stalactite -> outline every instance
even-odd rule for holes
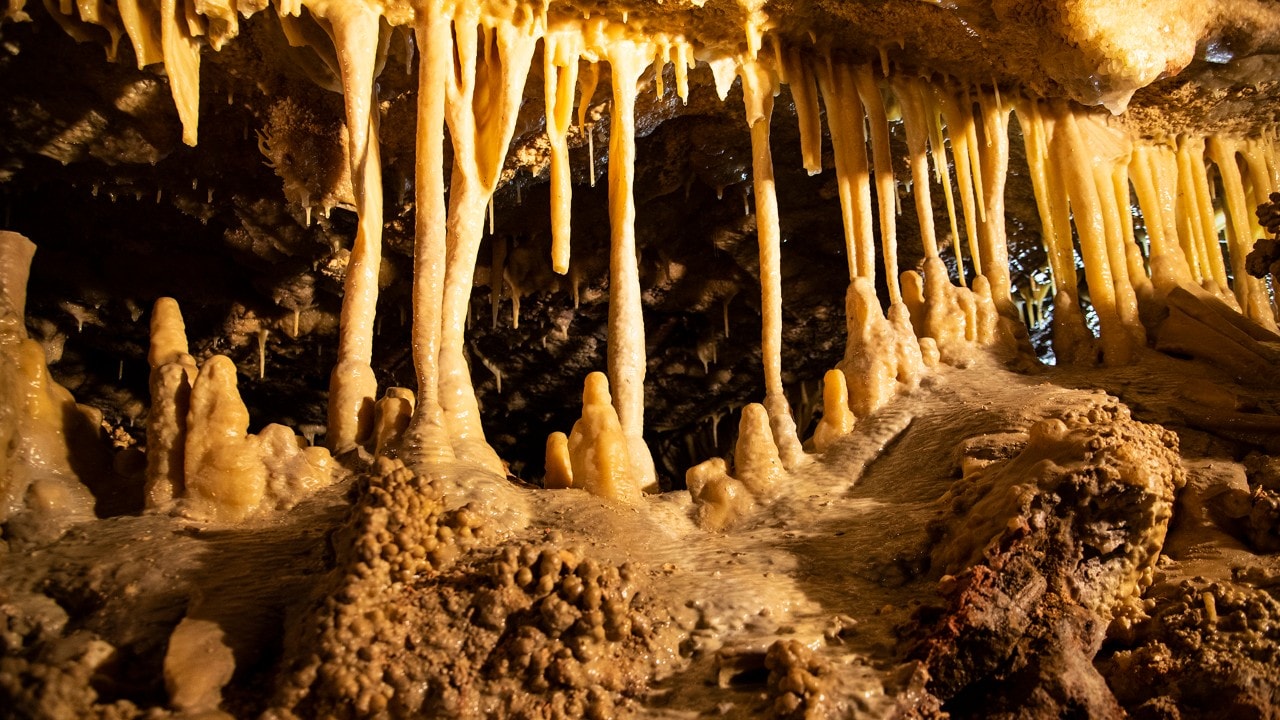
[[[833,62],[829,54],[816,61],[816,74],[827,112],[827,121],[832,142],[850,278],[864,277],[875,281],[875,241],[872,223],[870,168],[867,158],[864,108],[857,92],[852,68],[846,64]]]
[[[568,271],[570,256],[571,184],[567,136],[572,116],[574,95],[578,82],[578,68],[582,47],[582,35],[571,28],[558,32],[549,31],[544,39],[544,68],[547,128],[548,137],[551,147],[550,172],[551,194],[552,265],[554,272],[563,274]],[[583,96],[583,106],[589,101],[589,97]]]
[[[882,97],[869,66],[859,66],[855,72],[855,81],[858,94],[865,109],[869,123],[878,202],[883,259],[891,304],[901,302],[898,275],[896,224],[897,183],[894,177],[890,152],[888,124]],[[864,269],[863,277],[873,278]]]

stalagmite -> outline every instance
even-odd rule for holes
[[[145,491],[147,508],[160,508],[184,491],[184,464],[186,419],[192,382],[196,369],[193,362],[189,367],[174,362],[153,369],[150,385],[152,402],[147,421],[148,444],[147,449],[147,483]]]
[[[337,466],[328,450],[324,447],[310,446],[306,440],[284,425],[272,423],[262,428],[255,436],[249,436],[259,448],[260,461],[266,473],[266,491],[258,515],[290,509],[300,502],[343,476],[341,468]],[[401,419],[405,421],[411,408],[403,411]]]
[[[924,287],[923,332],[919,332],[918,336],[933,338],[943,362],[962,367],[969,362],[976,336],[976,310],[970,290],[951,285],[945,264],[937,256],[924,259]]]
[[[382,179],[375,79],[380,15],[364,3],[330,2],[312,8],[316,15],[328,22],[334,47],[338,54],[348,134],[352,184],[357,206],[358,226],[344,280],[337,362],[332,372],[330,384],[327,443],[335,453],[343,453],[366,441],[371,428],[373,405],[378,386],[371,365],[380,266],[383,217]]]
[[[234,716],[220,710],[223,689],[232,679],[236,665],[233,651],[226,643],[226,635],[222,627],[210,620],[196,619],[188,616],[182,619],[169,637],[163,664],[164,683],[173,709],[211,720],[228,720]]]
[[[846,296],[847,343],[844,358],[838,366],[845,376],[849,391],[849,407],[856,418],[867,418],[900,392],[913,390],[918,386],[924,371],[924,362],[904,304],[891,305],[888,319],[883,313],[873,287],[865,278],[857,278],[850,284]]]
[[[786,472],[770,427],[770,417],[764,405],[749,402],[742,410],[734,452],[734,467],[732,477],[724,459],[718,457],[707,460],[689,469],[686,474],[686,484],[697,507],[696,519],[703,528],[712,531],[725,530],[751,513],[758,503],[774,500],[783,489],[782,482]],[[852,419],[845,419],[852,427]]]
[[[914,270],[909,270],[902,273],[900,280],[903,298],[902,303],[906,308],[909,314],[914,332],[917,337],[924,337],[929,334],[925,323],[928,307],[923,274]]]
[[[232,523],[269,509],[286,509],[336,479],[331,455],[325,448],[309,446],[290,429],[278,424],[267,424],[257,436],[248,434],[249,414],[237,390],[236,367],[228,357],[215,354],[199,370],[188,349],[184,323],[177,302],[170,298],[160,298],[153,308],[149,351],[151,403],[148,413],[144,502],[147,509],[167,510],[177,501],[179,509],[189,516]],[[400,429],[407,420],[410,407],[399,422],[394,418],[384,424]],[[400,391],[401,398],[411,398],[406,391]]]
[[[571,472],[569,476],[572,487],[581,488],[594,495],[624,502],[633,502],[640,499],[642,492],[641,477],[635,473],[635,464],[630,455],[630,445],[612,401],[607,377],[603,373],[595,372],[589,375],[584,384],[582,416],[575,424],[566,444],[570,460]],[[551,456],[562,464],[564,458]]]
[[[966,336],[972,342],[995,351],[997,357],[1011,358],[1015,354],[1023,354],[1027,353],[1026,335],[1020,336],[1010,331],[1007,322],[1008,318],[1001,316],[992,293],[990,284],[986,277],[982,275],[975,277],[970,290],[966,291],[962,288],[956,288],[965,300],[972,299],[972,308],[966,306]],[[1044,298],[1049,290],[1049,284],[1038,287],[1035,302],[1042,307]]]
[[[557,430],[549,435],[546,443],[543,486],[548,489],[563,489],[573,487],[573,474],[572,461],[568,445],[568,436]]]
[[[385,395],[375,405],[374,413],[373,444],[373,453],[378,456],[387,455],[395,449],[408,428],[414,412],[415,397],[413,393],[405,388],[392,387],[387,389]]]
[[[759,497],[769,495],[784,475],[783,462],[779,454],[778,445],[771,430],[771,418],[763,404],[750,403],[743,407],[734,455],[734,474],[752,494]]]
[[[852,431],[856,420],[849,406],[848,386],[844,375],[841,371],[834,369],[824,374],[822,398],[823,415],[816,428],[813,438],[814,450],[820,453],[825,451],[839,439]]]
[[[656,487],[656,473],[651,455],[643,437],[644,412],[645,340],[635,241],[635,210],[633,194],[635,154],[635,99],[637,82],[652,58],[651,49],[630,39],[621,39],[608,43],[607,56],[611,69],[613,105],[610,135],[609,171],[610,269],[608,323],[608,374],[613,393],[613,403],[625,434],[635,476],[645,490]]]
[[[185,449],[191,389],[198,373],[195,359],[189,355],[184,323],[177,302],[170,298],[159,298],[153,308],[151,322],[151,342],[147,357],[151,370],[149,381],[151,404],[147,417],[147,458],[145,499],[147,508],[160,508],[185,492]]]
[[[25,509],[43,517],[51,532],[60,532],[61,526],[93,518],[94,498],[78,480],[94,481],[98,477],[78,477],[71,464],[74,459],[81,468],[84,462],[108,464],[93,434],[97,429],[86,409],[77,405],[69,392],[50,377],[43,348],[28,336],[24,317],[29,268],[37,246],[18,233],[0,231],[0,522],[6,522]]]
[[[708,531],[719,532],[727,530],[738,520],[750,514],[755,507],[753,495],[741,481],[729,476],[725,460],[716,456],[691,468],[686,473],[686,486],[697,504],[696,518],[700,526]]]
[[[190,501],[189,512],[197,517],[222,521],[239,521],[257,510],[265,495],[267,478],[257,443],[247,435],[249,414],[238,392],[235,365],[228,357],[217,355],[205,361],[191,390],[184,458],[186,495]]]

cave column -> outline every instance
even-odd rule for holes
[[[1263,280],[1248,275],[1245,259],[1252,246],[1252,209],[1248,207],[1243,179],[1237,157],[1239,148],[1235,141],[1213,136],[1209,142],[1209,154],[1218,168],[1224,191],[1224,204],[1227,223],[1230,259],[1236,297],[1244,314],[1267,329],[1275,330],[1276,326]]]
[[[330,378],[327,442],[335,455],[348,450],[365,441],[371,429],[377,384],[371,363],[380,266],[383,205],[375,81],[380,15],[364,3],[331,3],[317,8],[317,14],[328,22],[339,61],[343,89],[352,181],[358,216],[358,226],[346,273],[339,331],[338,359]]]
[[[985,199],[981,178],[981,161],[978,149],[977,133],[971,108],[967,106],[962,108],[959,98],[962,94],[950,82],[944,85],[934,84],[931,90],[952,142],[952,151],[970,255],[975,275],[982,274],[982,254],[978,230],[981,223],[985,222]],[[958,236],[953,242],[959,244]]]
[[[923,249],[926,259],[939,257],[934,220],[928,165],[928,124],[922,96],[919,89],[919,80],[901,75],[892,85],[899,102],[908,144],[908,159],[912,176],[912,186]]]
[[[1186,164],[1190,178],[1190,187],[1185,190],[1186,199],[1181,202],[1194,211],[1193,215],[1200,220],[1199,236],[1201,249],[1207,259],[1207,271],[1217,286],[1218,292],[1227,293],[1230,287],[1216,227],[1212,193],[1209,186],[1206,163],[1204,158],[1206,147],[1204,137],[1180,138],[1177,152],[1179,164]],[[1180,182],[1179,195],[1185,194]]]
[[[635,154],[635,103],[638,81],[654,56],[653,47],[627,39],[615,39],[605,50],[611,67],[613,102],[608,168],[610,233],[610,265],[607,367],[613,402],[625,436],[634,472],[645,490],[656,487],[656,474],[651,454],[643,439],[644,407],[644,380],[646,372],[646,353],[641,294],[635,240],[635,209],[633,193]]]
[[[439,0],[428,0],[418,11],[415,34],[420,54],[415,159],[415,242],[412,305],[413,309],[412,350],[418,388],[414,415],[406,440],[407,448],[425,458],[449,458],[453,456],[440,397],[439,368],[442,328],[441,324],[446,260],[446,212],[443,175],[446,77],[453,71],[453,42],[449,20],[443,13]]]
[[[465,332],[477,255],[483,233],[485,212],[496,189],[522,101],[524,85],[541,30],[530,12],[492,27],[482,26],[479,9],[469,4],[458,8],[454,23],[456,44],[455,65],[445,76],[445,114],[454,150],[446,233],[446,273],[442,306],[439,372],[440,399],[453,450],[459,459],[472,461],[499,475],[505,475],[505,466],[485,439],[465,348]]]
[[[1053,141],[1056,162],[1065,174],[1072,214],[1080,242],[1080,250],[1091,300],[1098,318],[1105,363],[1112,365],[1126,365],[1132,358],[1132,341],[1118,311],[1114,277],[1109,256],[1104,216],[1092,167],[1098,160],[1085,142],[1075,112],[1063,106],[1058,112],[1057,127]]]
[[[783,388],[781,363],[782,347],[782,300],[780,258],[781,233],[770,142],[770,129],[775,83],[772,71],[759,61],[745,61],[741,70],[746,114],[751,132],[753,163],[753,183],[759,251],[763,322],[761,347],[766,389],[765,406],[768,412],[773,437],[784,465],[790,469],[803,462],[804,454]]]
[[[1149,245],[1150,274],[1155,288],[1161,293],[1167,293],[1173,286],[1194,282],[1190,262],[1196,258],[1186,252],[1180,243],[1177,217],[1178,187],[1174,180],[1177,174],[1171,150],[1159,145],[1141,144],[1136,148],[1130,161],[1129,173],[1138,204],[1144,218]]]

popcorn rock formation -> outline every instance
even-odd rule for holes
[[[703,714],[807,717],[1204,716],[1224,706],[1264,715],[1276,690],[1274,614],[1279,404],[1272,380],[1280,346],[1272,275],[1280,169],[1275,128],[1277,9],[1261,1],[1157,2],[1135,10],[1078,0],[1041,4],[813,3],[755,0],[609,3],[111,0],[31,6],[10,0],[1,19],[0,244],[0,704],[19,716],[542,717]]]

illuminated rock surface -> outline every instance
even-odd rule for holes
[[[762,717],[1121,717],[1267,716],[1279,696],[1280,396],[1274,381],[1280,346],[1270,272],[1278,209],[1254,210],[1280,188],[1276,127],[1280,14],[1267,2],[1160,0],[1136,10],[1089,0],[1031,3],[692,1],[597,3],[101,1],[31,6],[10,0],[0,22],[0,203],[0,300],[0,706],[16,717]]]

